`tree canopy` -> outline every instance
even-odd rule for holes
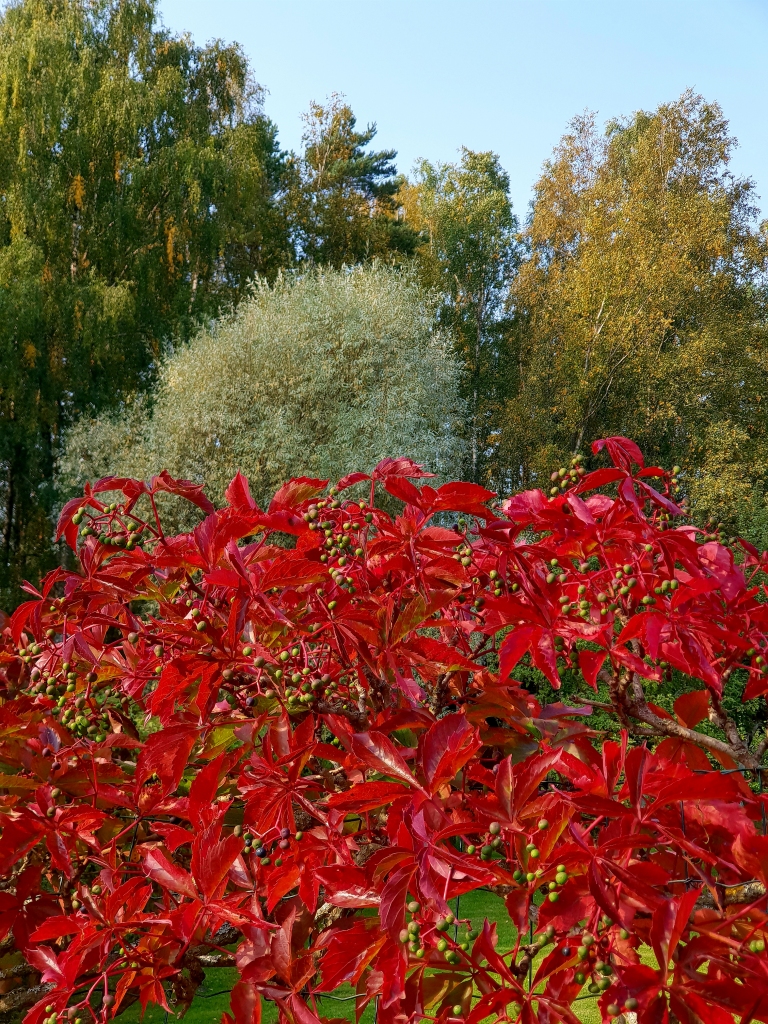
[[[261,113],[260,94],[239,48],[218,43],[202,48],[157,26],[154,0],[21,0],[7,6],[0,17],[0,395],[0,602],[13,601],[19,580],[52,557],[49,519],[56,456],[62,429],[78,415],[92,413],[150,381],[157,354],[176,335],[238,297],[254,272],[272,277],[290,254],[287,223],[273,197],[282,187],[283,166],[273,125]]]
[[[728,170],[734,143],[720,108],[689,92],[678,101],[612,124],[602,136],[591,117],[576,118],[539,180],[525,237],[529,250],[514,284],[513,301],[520,320],[520,386],[509,396],[503,439],[504,461],[521,482],[536,480],[598,429],[636,436],[653,459],[681,462],[688,471],[687,488],[703,513],[735,517],[738,505],[768,470],[765,401],[767,393],[765,275],[766,239],[754,226],[754,186]],[[724,451],[736,457],[727,476],[722,475]]]
[[[468,463],[464,470],[473,482],[487,481],[495,476],[504,400],[513,385],[512,326],[507,301],[518,263],[517,223],[509,197],[509,179],[494,153],[479,153],[463,148],[460,162],[449,164],[419,163],[413,182],[402,187],[400,197],[408,222],[421,232],[421,244],[415,256],[424,281],[443,296],[438,313],[440,322],[451,329],[465,370],[461,391],[467,406]]]
[[[367,148],[376,136],[376,125],[370,125],[363,131],[358,131],[356,117],[340,95],[334,93],[325,104],[313,102],[304,117],[303,154],[293,162],[294,173],[289,198],[299,252],[303,259],[337,268],[377,257],[400,262],[404,256],[412,255],[416,245],[416,234],[399,216],[395,199],[401,183],[394,164],[395,150],[372,151]]]
[[[234,313],[199,333],[162,363],[151,407],[142,398],[96,420],[82,419],[69,436],[62,464],[70,487],[109,473],[150,476],[157,466],[206,486],[221,501],[226,485],[238,470],[249,473],[257,497],[264,498],[292,474],[339,477],[357,467],[369,468],[387,455],[410,455],[444,476],[462,463],[460,369],[449,334],[434,329],[434,300],[411,275],[376,263],[352,270],[323,269],[278,279],[272,287],[261,283]]]

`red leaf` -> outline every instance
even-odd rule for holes
[[[496,492],[490,491],[477,484],[460,482],[449,482],[438,488],[436,492],[436,497],[431,507],[431,511],[439,511],[448,510],[478,515],[488,515],[488,510],[483,508],[484,504],[496,497]]]
[[[576,517],[585,525],[591,527],[595,525],[595,520],[587,504],[572,490],[566,494],[565,500],[567,504],[571,509]]]
[[[384,479],[384,485],[386,490],[392,495],[407,504],[411,504],[421,508],[421,496],[419,490],[407,479],[403,477],[390,477]]]
[[[700,893],[699,888],[692,888],[681,896],[663,901],[653,914],[650,936],[651,943],[662,971],[666,974],[668,966],[683,933],[688,925],[692,912]]]
[[[632,748],[625,759],[625,772],[631,800],[638,813],[641,813],[643,791],[648,767],[648,752],[645,746]]]
[[[300,557],[290,553],[275,559],[260,580],[260,586],[263,591],[276,587],[298,586],[313,582],[319,582],[327,579],[327,570],[321,563]]]
[[[578,656],[580,669],[585,680],[592,689],[597,691],[597,679],[599,672],[603,665],[606,657],[606,651],[601,651],[581,650]]]
[[[316,1014],[309,1008],[304,1000],[298,994],[291,994],[289,1001],[291,1014],[296,1024],[324,1024]]]
[[[331,794],[328,801],[329,806],[346,811],[355,811],[360,813],[380,807],[409,794],[409,790],[398,783],[374,781],[354,785],[348,790]]]
[[[3,824],[2,842],[0,846],[0,873],[4,875],[9,874],[13,866],[19,862],[37,843],[45,830],[41,820],[27,816],[23,818],[12,819]]]
[[[479,669],[479,665],[462,654],[456,647],[444,642],[428,636],[419,635],[413,638],[414,652],[421,656],[430,663],[438,665],[445,671],[454,671],[458,670],[471,671]]]
[[[540,630],[537,640],[531,647],[531,659],[534,665],[548,678],[554,689],[560,689],[561,683],[557,667],[557,658],[554,645],[554,641],[551,633]]]
[[[645,466],[644,458],[637,444],[628,438],[621,436],[614,436],[595,441],[592,445],[592,451],[596,454],[606,447],[614,464],[627,472],[631,472],[632,464],[636,464],[641,469]]]
[[[400,868],[391,874],[386,883],[382,892],[380,904],[380,918],[382,928],[391,936],[393,940],[397,940],[400,932],[404,927],[406,902],[408,892],[415,869],[413,865],[408,865]]]
[[[424,471],[422,467],[408,458],[386,458],[379,462],[371,474],[371,480],[384,480],[390,477],[407,477],[413,479],[434,477],[434,474]]]
[[[709,693],[706,689],[682,694],[674,703],[674,710],[682,724],[690,728],[694,728],[707,717],[709,708]]]
[[[230,1007],[232,1011],[234,1024],[261,1024],[261,996],[253,984],[241,980],[236,983],[231,992]]]
[[[149,736],[138,758],[134,781],[136,792],[154,775],[161,781],[163,797],[174,790],[178,785],[188,761],[189,756],[199,734],[199,730],[192,726],[179,725],[164,729]]]
[[[191,872],[207,900],[214,898],[225,881],[231,867],[243,848],[243,842],[238,836],[230,835],[224,839],[218,839],[219,825],[212,825],[196,837],[192,845]]]
[[[541,633],[541,628],[534,626],[526,626],[513,629],[504,639],[499,652],[500,678],[505,681],[510,675],[520,660],[530,649]]]
[[[239,471],[225,490],[225,497],[230,506],[242,513],[247,513],[257,509],[256,503],[252,497],[247,479]]]
[[[165,888],[193,899],[197,898],[197,891],[192,877],[180,867],[170,862],[159,849],[150,849],[144,854],[143,865],[144,873],[153,881]]]
[[[421,752],[422,763],[429,790],[433,794],[446,782],[450,782],[482,745],[477,729],[470,724],[465,715],[456,713],[445,716],[432,726],[424,737]]]
[[[51,983],[58,985],[66,985],[67,979],[65,971],[61,967],[59,958],[50,947],[44,945],[26,951],[26,957],[31,965],[41,973],[41,980],[42,984]]]
[[[401,780],[411,786],[416,786],[417,784],[404,759],[390,739],[381,732],[372,732],[354,734],[351,739],[351,749],[354,755],[367,766],[384,775]]]
[[[392,631],[391,640],[392,644],[396,644],[424,622],[427,615],[427,609],[424,599],[418,593],[399,614]]]
[[[326,894],[326,901],[332,905],[347,908],[357,908],[379,906],[380,896],[372,886],[366,874],[362,869],[349,865],[332,865],[317,869],[316,876],[325,888]]]
[[[599,908],[613,920],[621,923],[623,927],[627,927],[630,922],[629,909],[618,897],[616,889],[612,884],[606,884],[602,876],[602,872],[597,860],[593,859],[589,864],[588,875],[589,889]]]
[[[511,919],[520,934],[524,933],[529,922],[530,906],[530,893],[527,888],[517,887],[505,897],[505,905]]]
[[[55,541],[59,541],[63,534],[68,545],[72,550],[76,550],[76,544],[78,532],[78,525],[72,522],[72,517],[75,513],[84,503],[83,498],[79,496],[72,499],[65,504],[58,519],[55,535]]]
[[[583,477],[575,488],[576,493],[583,493],[589,490],[593,490],[611,483],[624,479],[624,473],[620,470],[609,468],[602,468],[589,473]]]
[[[297,477],[283,484],[274,495],[269,507],[270,512],[283,508],[294,509],[302,503],[323,493],[329,481],[304,477]]]
[[[189,820],[199,827],[203,823],[210,824],[210,813],[215,814],[215,799],[225,768],[230,766],[231,758],[226,759],[223,753],[207,765],[197,774],[190,787],[189,794]]]
[[[27,627],[30,620],[35,612],[38,618],[41,608],[39,599],[21,603],[15,610],[11,616],[11,634],[14,641],[17,645],[20,643],[21,635]]]
[[[82,920],[75,915],[69,917],[60,916],[51,918],[38,927],[29,937],[31,941],[38,943],[48,939],[56,939],[79,933],[82,929]]]
[[[322,982],[317,991],[331,992],[346,981],[355,986],[365,969],[382,947],[385,941],[385,936],[380,934],[374,919],[367,918],[348,922],[341,922],[323,934],[317,944],[316,949],[324,951],[320,964]]]
[[[208,515],[212,514],[215,510],[213,503],[206,497],[203,487],[186,480],[172,478],[164,469],[159,475],[152,478],[150,482],[150,489],[152,493],[167,492],[184,498],[197,506]]]
[[[478,963],[484,958],[492,971],[496,972],[506,983],[515,985],[517,979],[512,974],[504,960],[496,951],[496,924],[490,924],[486,918],[482,930],[472,949],[472,961]]]
[[[336,485],[336,490],[340,492],[358,483],[370,480],[370,475],[362,472],[353,472],[343,477]]]

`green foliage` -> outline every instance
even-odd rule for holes
[[[593,435],[620,434],[635,437],[654,462],[681,463],[687,471],[686,488],[699,515],[737,522],[737,509],[768,470],[767,425],[762,405],[768,383],[766,360],[765,238],[754,229],[753,184],[734,177],[728,166],[734,143],[719,107],[687,92],[676,102],[610,125],[602,137],[591,118],[576,118],[538,183],[526,238],[529,250],[512,292],[520,318],[520,385],[509,398],[503,440],[503,459],[522,485],[538,480]]]
[[[76,489],[83,481],[112,473],[148,476],[164,467],[174,475],[204,482],[218,499],[238,469],[250,477],[256,498],[263,500],[291,475],[304,474],[335,479],[356,467],[370,468],[387,455],[409,455],[443,476],[454,472],[463,455],[457,436],[463,411],[458,393],[459,368],[448,337],[434,330],[434,301],[410,275],[374,263],[351,271],[317,270],[300,277],[279,278],[273,287],[260,283],[236,312],[200,333],[163,363],[152,407],[143,400],[127,403],[119,415],[81,421],[69,434],[63,465],[66,482]]]
[[[313,103],[304,118],[304,154],[295,164],[288,200],[296,230],[299,251],[305,260],[338,268],[378,256],[398,262],[415,251],[416,235],[412,228],[398,219],[395,197],[403,180],[396,176],[395,150],[371,151],[366,149],[376,136],[376,125],[370,125],[362,132],[356,130],[356,117],[340,95],[334,94],[325,105]]]
[[[444,296],[439,311],[439,321],[453,332],[465,369],[462,392],[468,408],[469,460],[463,472],[475,482],[495,483],[498,477],[497,454],[504,401],[514,385],[515,369],[511,339],[512,321],[505,305],[519,258],[517,227],[509,196],[509,179],[494,153],[463,150],[459,163],[434,165],[425,160],[418,165],[414,182],[403,186],[400,197],[408,222],[420,231],[423,241],[416,258],[424,281]]]
[[[274,200],[283,172],[274,127],[261,115],[259,94],[240,49],[216,43],[202,49],[155,26],[155,0],[17,0],[0,15],[0,435],[0,607],[15,604],[20,578],[36,575],[53,557],[50,541],[51,484],[62,430],[79,414],[95,412],[147,383],[162,344],[240,295],[254,271],[272,276],[289,256],[287,225]]]

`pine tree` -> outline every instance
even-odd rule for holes
[[[394,150],[371,151],[367,148],[376,136],[376,125],[370,125],[358,132],[356,119],[351,109],[337,93],[324,105],[313,103],[304,118],[303,155],[295,162],[290,200],[300,252],[305,260],[338,268],[376,257],[398,262],[414,252],[417,238],[414,230],[399,217],[396,197],[402,182],[396,172]]]

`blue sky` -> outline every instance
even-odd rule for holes
[[[737,174],[755,179],[763,213],[768,216],[768,0],[386,0],[159,0],[164,23],[176,32],[189,31],[199,44],[216,37],[240,42],[251,62],[256,79],[267,88],[266,111],[277,122],[283,147],[299,149],[301,134],[300,114],[312,100],[322,100],[333,91],[344,93],[362,125],[373,120],[378,126],[377,145],[398,150],[398,168],[407,172],[418,158],[452,161],[461,145],[497,152],[510,178],[516,212],[524,215],[540,168],[574,115],[588,109],[597,112],[600,122],[674,99],[689,87],[720,103],[740,144],[731,166]]]

